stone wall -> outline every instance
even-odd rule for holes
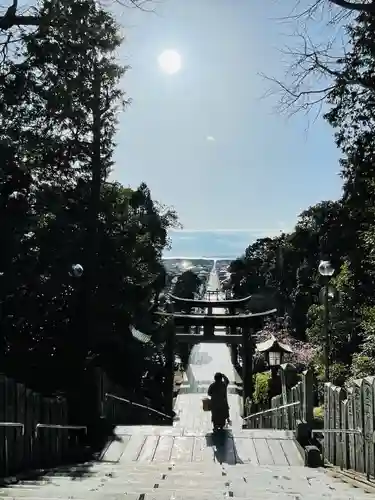
[[[354,381],[351,386],[345,388],[337,387],[330,383],[325,383],[324,394],[324,430],[330,430],[347,431],[345,432],[324,432],[324,455],[326,460],[332,464],[337,465],[346,469],[351,469],[374,477],[375,473],[374,448],[375,392],[375,377],[366,377],[366,378]]]

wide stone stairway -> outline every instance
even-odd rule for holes
[[[374,496],[328,475],[323,469],[311,469],[305,468],[291,431],[267,430],[242,430],[241,401],[237,391],[238,374],[233,370],[227,345],[199,344],[193,348],[188,372],[175,406],[177,416],[173,426],[120,426],[116,428],[116,439],[109,444],[100,461],[87,463],[72,467],[61,467],[36,479],[21,480],[0,490],[0,499],[10,499],[113,500],[176,500],[183,499],[206,500],[230,498],[258,500],[273,498],[280,500],[315,500],[320,498],[337,500],[368,499]],[[211,431],[210,414],[202,411],[201,399],[216,371],[224,372],[230,380],[229,393],[232,425],[221,435],[213,435]],[[213,271],[209,285],[211,289],[218,289],[218,276]]]

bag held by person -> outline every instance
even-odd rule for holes
[[[203,411],[210,411],[211,409],[211,402],[210,398],[204,398],[203,397],[202,402]]]

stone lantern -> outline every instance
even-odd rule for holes
[[[280,366],[284,361],[284,354],[291,354],[293,351],[291,347],[278,341],[274,335],[271,335],[270,339],[260,343],[256,344],[256,350],[260,353],[264,354],[267,362],[271,370],[272,376],[276,376],[277,373]]]

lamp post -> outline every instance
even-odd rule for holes
[[[72,284],[74,291],[74,307],[73,326],[74,336],[80,330],[81,310],[82,277],[83,279],[84,275],[84,269],[82,265],[78,263],[75,263],[70,266],[68,273],[70,277],[74,280],[74,285]]]
[[[330,261],[326,260],[322,260],[319,265],[318,270],[320,274],[324,279],[324,291],[323,298],[324,312],[323,327],[325,342],[325,381],[328,382],[329,380],[329,364],[330,360],[329,351],[330,347],[329,328],[329,281],[335,271]]]
[[[277,367],[281,365],[282,363],[282,352],[280,351],[272,350],[268,352],[268,362],[270,367]]]

